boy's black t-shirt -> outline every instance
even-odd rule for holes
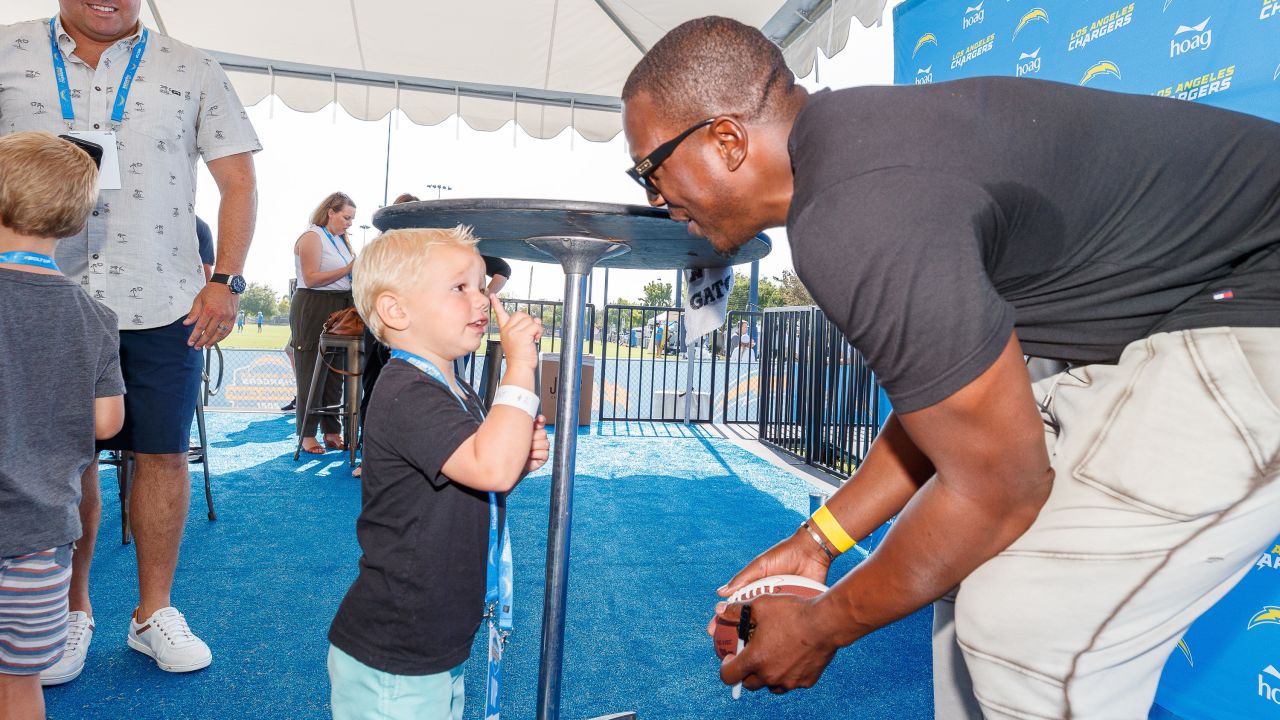
[[[789,138],[795,185],[787,228],[797,273],[826,313],[868,361],[899,411],[918,410],[943,400],[990,367],[1015,329],[1025,354],[1082,364],[1116,362],[1126,344],[1158,332],[1217,326],[1280,326],[1280,125],[1251,116],[1184,101],[1104,92],[1051,82],[1006,78],[980,78],[921,86],[857,88],[814,94],[800,114]]]
[[[382,371],[371,399],[365,423],[361,513],[357,521],[357,536],[363,552],[357,578],[341,603],[329,632],[330,642],[365,665],[391,674],[417,676],[444,672],[466,661],[482,619],[485,590],[489,516],[488,493],[461,486],[442,474],[442,465],[479,427],[482,415],[480,400],[467,388],[467,410],[447,387],[401,359],[392,359]],[[498,494],[500,507],[506,498]]]

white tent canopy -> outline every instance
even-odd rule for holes
[[[190,0],[144,0],[143,22],[183,41],[209,51],[225,66],[244,104],[254,104],[273,94],[296,111],[318,111],[335,100],[354,118],[377,120],[398,107],[417,124],[437,124],[456,114],[476,130],[496,130],[514,118],[531,137],[550,138],[571,126],[588,140],[607,141],[620,131],[618,96],[628,71],[665,32],[690,18],[714,14],[724,15],[761,28],[783,51],[796,74],[808,75],[819,48],[828,58],[845,47],[853,17],[867,27],[877,22],[888,0],[486,0],[474,3],[394,0],[225,0],[213,3]],[[47,16],[56,12],[56,0],[5,0],[0,8],[0,24]]]

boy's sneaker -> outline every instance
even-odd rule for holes
[[[68,613],[68,632],[63,655],[54,665],[40,673],[40,683],[44,686],[60,685],[76,679],[82,672],[94,632],[94,621],[86,612],[74,611]]]
[[[208,646],[191,632],[184,616],[175,607],[166,607],[157,611],[142,623],[131,620],[127,642],[130,647],[154,659],[161,670],[169,672],[189,672],[205,668],[211,663],[212,655]]]

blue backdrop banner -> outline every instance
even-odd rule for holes
[[[895,83],[918,84],[985,75],[1031,77],[1138,94],[1159,95],[1215,105],[1280,121],[1280,0],[1148,0],[1133,2],[1098,0],[908,0],[894,9]]]
[[[1039,78],[1114,91],[1162,96],[1209,104],[1280,121],[1280,0],[981,0],[907,0],[894,9],[895,83],[920,84],[985,75]],[[1230,593],[1191,627],[1165,666],[1152,717],[1196,719],[1280,718],[1280,537]]]
[[[1254,565],[1234,589],[1193,624],[1165,665],[1156,700],[1158,705],[1182,718],[1223,720],[1280,718],[1280,537],[1259,557]]]

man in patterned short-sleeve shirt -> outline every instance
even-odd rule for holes
[[[125,430],[101,447],[135,453],[130,512],[138,563],[139,601],[128,632],[128,644],[171,673],[198,670],[212,662],[209,647],[191,632],[182,614],[172,607],[170,596],[190,494],[187,450],[202,366],[201,350],[228,335],[238,309],[241,274],[257,211],[252,153],[262,148],[223,70],[206,54],[139,23],[140,0],[61,0],[58,16],[0,27],[0,134],[28,131],[99,133],[86,138],[114,144],[119,160],[120,189],[103,189],[83,231],[58,243],[57,262],[64,272],[119,316],[122,366],[127,388]],[[101,509],[96,464],[84,473],[81,511],[84,536],[77,542],[71,591],[69,640],[64,660],[41,676],[46,685],[69,681],[80,674],[94,628],[87,579]],[[221,192],[217,262],[212,281],[206,284],[195,233],[196,159],[203,159]],[[65,66],[65,81],[60,84],[58,66]]]

